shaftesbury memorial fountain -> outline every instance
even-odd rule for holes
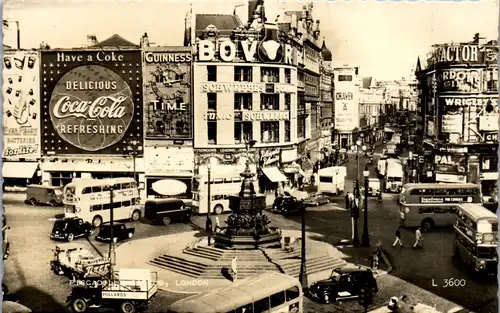
[[[230,214],[226,222],[227,226],[214,235],[215,247],[227,249],[249,249],[279,247],[281,243],[281,229],[269,226],[270,222],[268,218],[262,211],[266,209],[266,196],[255,192],[253,178],[256,174],[251,172],[250,167],[250,162],[247,158],[245,171],[239,175],[243,178],[240,195],[230,196],[230,210],[234,213]]]

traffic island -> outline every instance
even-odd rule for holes
[[[199,293],[219,287],[228,286],[232,284],[229,272],[231,260],[237,256],[238,279],[255,275],[267,271],[275,271],[298,277],[300,273],[301,254],[300,245],[300,231],[288,230],[282,230],[282,236],[292,238],[287,250],[266,248],[251,250],[227,250],[208,246],[207,237],[200,237],[204,233],[193,232],[136,240],[123,244],[116,249],[117,259],[117,268],[146,268],[150,269],[158,274],[158,286],[160,290],[176,293]],[[307,252],[306,269],[309,283],[329,277],[333,269],[345,266],[344,255],[330,244],[319,241],[322,236],[314,233],[306,233],[306,247]]]

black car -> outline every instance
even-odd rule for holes
[[[280,196],[276,197],[274,201],[272,206],[272,210],[273,212],[277,212],[285,214],[290,213],[296,213],[300,212],[300,209],[302,205],[302,202],[300,201],[295,197],[291,196],[285,196],[287,195],[283,196]]]
[[[361,266],[356,267],[346,267],[333,270],[330,278],[316,282],[312,284],[309,291],[311,296],[326,303],[334,302],[337,300],[358,298],[363,295],[365,289],[367,290],[370,296],[378,292],[378,288],[376,280],[373,275],[371,269]]]
[[[64,219],[55,221],[50,238],[53,240],[60,240],[71,241],[76,238],[81,237],[87,237],[93,234],[95,228],[89,223],[84,221],[80,218],[68,218]]]
[[[174,198],[170,198],[166,199],[151,199],[146,201],[145,206],[145,214],[144,216],[146,220],[149,220],[156,224],[162,224],[166,226],[175,221],[181,221],[186,223],[190,222],[192,214],[192,209],[186,205],[183,200]]]
[[[112,236],[115,243],[120,240],[128,239],[132,238],[135,232],[135,228],[129,228],[124,224],[118,223],[113,225],[113,234],[111,235],[111,226],[109,225],[102,225],[98,234],[96,237],[96,240],[107,242],[111,241],[111,237]]]

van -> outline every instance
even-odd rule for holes
[[[190,207],[186,206],[183,200],[174,198],[168,198],[164,199],[148,199],[145,204],[145,213],[144,218],[151,221],[156,224],[162,224],[166,226],[168,225],[173,221],[183,221],[181,222],[189,223],[191,219],[192,211]]]
[[[26,192],[26,198],[25,203],[33,205],[42,204],[47,204],[53,207],[63,205],[63,196],[62,187],[51,186],[47,185],[28,185]]]

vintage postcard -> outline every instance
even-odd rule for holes
[[[498,218],[498,37],[499,1],[444,2],[231,0],[179,1],[64,1],[6,0],[3,5],[2,106],[3,249],[3,312],[33,312],[308,313],[337,312],[498,313]]]

